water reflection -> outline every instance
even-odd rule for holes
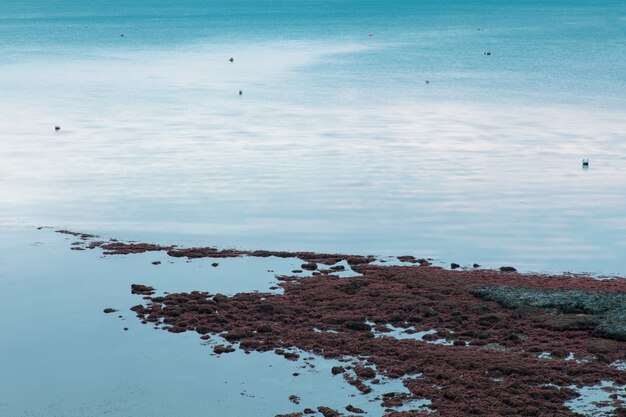
[[[350,109],[329,105],[327,109],[269,103],[247,94],[244,103],[234,95],[217,106],[201,104],[196,96],[193,113],[180,103],[167,103],[154,91],[156,104],[147,108],[103,109],[96,118],[90,116],[100,100],[81,102],[82,110],[65,106],[64,129],[56,133],[51,130],[53,114],[49,107],[36,117],[16,109],[9,119],[3,119],[1,130],[14,132],[4,137],[0,155],[3,188],[0,213],[3,224],[46,224],[127,236],[134,233],[159,234],[169,241],[177,234],[204,236],[204,243],[245,248],[334,251],[386,255],[409,254],[468,264],[478,262],[486,266],[514,265],[523,270],[626,272],[623,256],[626,189],[623,160],[626,150],[620,135],[624,125],[612,113],[595,114],[574,109],[548,108],[531,111],[521,107],[501,109],[457,104],[436,104],[395,107],[379,105]],[[581,171],[580,154],[594,154],[594,170]]]

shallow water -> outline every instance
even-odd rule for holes
[[[201,290],[231,294],[242,291],[265,291],[276,282],[275,275],[285,274],[302,262],[296,259],[266,258],[219,259],[219,267],[212,267],[208,259],[187,261],[154,254],[102,257],[100,251],[70,251],[69,244],[73,239],[47,231],[4,230],[0,244],[0,327],[4,330],[0,349],[0,416],[78,417],[93,416],[167,416],[183,414],[187,416],[226,415],[231,416],[268,415],[298,411],[323,405],[341,409],[350,403],[367,411],[370,416],[382,415],[383,409],[375,398],[385,392],[406,392],[400,380],[383,380],[370,395],[364,396],[338,376],[332,376],[330,368],[341,363],[313,356],[303,352],[299,361],[291,362],[271,352],[246,354],[240,350],[219,356],[213,355],[211,346],[204,346],[197,333],[172,334],[142,324],[128,308],[143,301],[141,297],[130,293],[131,283],[154,285],[160,292]],[[288,400],[292,393],[302,398],[298,406]],[[119,309],[117,313],[103,314],[103,308]],[[155,266],[151,262],[163,258],[163,264]]]

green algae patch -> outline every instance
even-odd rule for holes
[[[473,294],[482,299],[497,302],[504,307],[514,309],[533,307],[545,309],[555,309],[565,315],[552,320],[553,327],[564,329],[592,330],[595,335],[616,340],[626,340],[626,293],[611,293],[564,289],[546,289],[505,286],[489,286],[473,290]]]

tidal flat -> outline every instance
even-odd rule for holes
[[[124,290],[135,303],[123,312],[127,322],[135,315],[143,329],[163,330],[177,337],[196,338],[208,357],[244,356],[252,365],[260,354],[274,356],[285,364],[294,364],[299,369],[283,377],[294,378],[293,392],[265,411],[263,415],[369,415],[392,416],[526,415],[530,416],[623,415],[626,396],[626,374],[622,365],[626,356],[625,322],[619,320],[626,283],[623,278],[601,279],[576,275],[519,274],[512,267],[495,270],[469,266],[455,270],[432,265],[428,260],[405,256],[388,265],[375,256],[241,250],[131,242],[62,230],[57,235],[67,236],[74,253],[100,256],[109,259],[140,257],[156,271],[174,261],[186,265],[203,262],[208,268],[218,270],[225,261],[245,262],[249,259],[290,261],[289,267],[270,271],[274,278],[267,287],[237,291],[212,290],[210,278],[195,289],[176,291],[173,283],[160,288],[160,282],[147,275],[138,278]],[[347,397],[332,395],[314,399],[296,389],[301,375],[314,371],[352,391]],[[117,312],[104,314],[114,322]]]

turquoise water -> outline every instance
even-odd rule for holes
[[[487,1],[309,1],[149,2],[1,1],[0,6],[0,185],[0,223],[6,225],[50,225],[169,240],[175,235],[230,247],[327,250],[385,255],[407,253],[450,261],[498,266],[508,262],[524,270],[626,273],[624,226],[626,199],[624,98],[626,94],[626,6],[620,1],[579,2]],[[589,171],[581,170],[581,158],[592,158]]]
[[[0,244],[0,318],[4,330],[0,353],[0,405],[0,416],[45,416],[126,415],[130,406],[133,415],[173,415],[178,406],[187,405],[188,415],[249,415],[251,409],[265,415],[296,410],[289,401],[291,367],[272,356],[227,355],[217,362],[193,335],[168,335],[138,324],[126,309],[137,302],[127,291],[131,282],[152,280],[161,291],[209,290],[240,291],[264,288],[275,279],[266,269],[293,267],[256,260],[228,260],[215,271],[200,262],[168,264],[155,269],[146,257],[99,259],[96,253],[70,253],[64,240],[32,229],[43,225],[100,233],[108,237],[238,248],[334,251],[385,256],[406,254],[490,267],[511,264],[523,271],[582,272],[626,275],[626,11],[623,1],[176,1],[0,1]],[[301,394],[310,404],[338,406],[356,402],[350,387],[322,373],[312,375]],[[251,383],[257,401],[225,385]],[[124,322],[100,312],[109,305],[123,309]],[[211,380],[207,375],[231,370],[241,378]],[[583,156],[592,160],[588,171],[580,167]],[[164,374],[173,378],[171,384],[159,383]],[[271,364],[276,373],[260,372]]]
[[[0,104],[3,110],[0,120],[0,223],[7,225],[53,225],[127,235],[131,232],[169,238],[175,233],[224,246],[327,250],[382,254],[408,253],[464,263],[514,264],[524,270],[624,273],[625,174],[626,6],[620,1],[581,2],[481,1],[391,1],[147,2],[1,1],[0,6]],[[582,171],[581,158],[591,157],[591,169]]]

